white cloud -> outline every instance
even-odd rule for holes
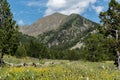
[[[24,21],[23,20],[19,20],[18,23],[18,25],[23,26],[24,25]]]
[[[32,7],[39,7],[43,5],[44,3],[40,1],[29,1],[27,4],[27,6]]]
[[[68,15],[72,13],[78,13],[78,14],[82,13],[87,9],[89,8],[91,4],[93,4],[98,0],[48,0],[48,2],[46,6],[47,6],[47,9],[45,13],[45,17],[47,15],[49,15],[53,13],[58,12]]]
[[[92,6],[92,7],[96,12],[98,15],[102,10],[103,12],[104,7],[102,6]]]

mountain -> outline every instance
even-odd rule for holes
[[[40,34],[44,32],[57,29],[65,18],[68,16],[66,15],[65,15],[58,13],[54,13],[54,14],[47,16],[39,20],[33,24],[29,26],[22,27],[20,28],[20,32],[24,33],[22,34],[27,34],[27,35],[36,37]]]
[[[90,33],[96,29],[96,27],[98,24],[87,19],[77,14],[72,14],[63,19],[59,27],[55,30],[51,30],[43,33],[38,36],[38,39],[45,44],[50,48],[59,50],[68,49],[74,49],[78,47],[79,48],[83,45],[82,41],[84,41],[85,37],[90,34]]]
[[[84,39],[92,32],[95,31],[96,27],[98,24],[81,16],[77,14],[73,14],[69,15],[69,16],[58,13],[54,13],[54,14],[47,16],[39,20],[33,24],[29,26],[25,27],[23,27],[19,30],[24,34],[28,34],[27,35],[36,37],[39,41],[45,44],[50,48],[59,50],[68,49],[73,49],[80,48],[83,44]]]

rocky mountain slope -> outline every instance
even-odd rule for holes
[[[83,37],[87,35],[95,29],[98,24],[87,19],[77,14],[72,14],[68,16],[62,21],[62,23],[58,29],[45,32],[44,33],[39,35],[38,37],[40,41],[44,43],[49,47],[55,49],[61,50],[64,49],[68,49],[72,47],[82,40]],[[81,42],[80,44],[82,44]],[[79,49],[79,46],[78,47]]]
[[[65,15],[58,13],[54,13],[54,14],[47,16],[39,20],[33,24],[29,26],[27,26],[20,28],[20,32],[24,33],[22,34],[27,34],[27,35],[36,37],[40,34],[44,32],[57,29],[65,18],[68,16],[66,15]]]
[[[21,32],[30,36],[33,36],[38,38],[41,42],[45,44],[50,48],[61,50],[64,49],[74,49],[78,47],[79,48],[81,47],[83,43],[82,42],[84,39],[84,37],[94,30],[95,30],[95,29],[98,24],[87,19],[77,14],[73,14],[69,15],[69,16],[58,13],[53,13],[55,14],[50,15],[39,20],[30,26],[26,27],[22,27],[20,30]],[[80,43],[80,47],[79,45]]]

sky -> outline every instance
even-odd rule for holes
[[[75,13],[80,14],[80,15],[93,21],[99,23],[100,20],[98,16],[101,11],[106,11],[108,7],[108,4],[110,0],[8,0],[9,4],[10,4],[11,12],[13,13],[14,19],[15,20],[18,22],[16,23],[22,26],[25,25],[30,25],[34,23],[36,21],[44,17],[52,14],[57,12],[67,15],[71,15],[69,14]]]

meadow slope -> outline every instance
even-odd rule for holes
[[[42,66],[32,67],[34,66],[18,67],[12,67],[6,66],[2,68],[0,68],[0,80],[120,80],[120,71],[117,70],[113,64],[113,62],[112,61],[100,62],[92,62],[80,61],[76,61],[60,60],[45,60],[47,59],[42,60],[34,59],[35,63],[40,63],[41,65]],[[31,62],[30,58],[27,58],[23,59],[19,59],[18,63],[22,63],[20,61],[24,61]],[[13,61],[14,62],[18,60],[18,59],[14,58],[13,59],[15,60],[11,60],[11,62]],[[8,60],[6,56],[5,59],[6,60]],[[48,63],[51,62],[53,63]]]

